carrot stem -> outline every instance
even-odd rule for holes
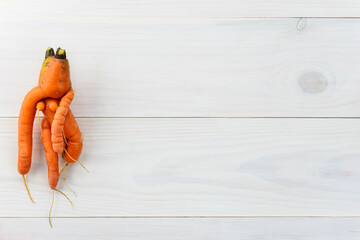
[[[34,200],[33,200],[29,190],[26,182],[25,177],[26,176],[22,175],[23,176],[23,180],[27,191],[29,197],[32,202],[35,203]]]
[[[70,157],[70,159],[78,163],[89,173],[89,172],[82,163],[77,160],[76,160],[70,156],[70,154],[66,151],[68,150],[64,149],[65,153]]]
[[[52,201],[49,213],[49,223],[52,229],[51,217],[51,214],[54,202],[54,190],[53,188],[52,195]]]
[[[56,191],[60,193],[68,199],[68,201],[71,203],[73,210],[74,208],[73,202],[69,199],[71,198],[67,197],[67,195],[61,191],[57,189],[53,189]]]

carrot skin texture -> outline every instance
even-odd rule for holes
[[[44,82],[44,79],[47,68],[50,63],[50,61],[55,57],[51,56],[46,58],[45,59],[43,62],[42,68],[41,68],[38,82],[38,86]]]
[[[53,100],[55,101],[50,101],[48,107],[51,111],[55,113],[59,105],[58,106],[58,101]]]
[[[64,144],[69,154],[64,154],[64,158],[67,162],[71,163],[75,162],[69,157],[69,155],[76,160],[80,157],[83,145],[81,132],[76,120],[72,113],[70,108],[65,118],[64,129],[65,138],[67,139],[67,147],[64,142]],[[45,107],[43,113],[52,125],[55,115],[54,111],[57,109],[53,107],[58,105],[58,100],[52,99],[45,99]]]
[[[83,145],[82,139],[82,135],[78,125],[71,111],[69,110],[68,114],[67,114],[65,122],[64,129],[65,136],[67,139],[68,144],[66,148],[68,153],[64,155],[64,159],[68,162],[75,162],[68,156],[70,155],[73,159],[78,160],[81,154],[82,149]]]
[[[26,175],[29,171],[31,166],[32,150],[32,139],[33,125],[34,119],[36,112],[36,104],[41,100],[46,97],[46,95],[41,88],[37,86],[32,89],[25,97],[22,103],[19,116],[18,123],[18,144],[19,148],[18,155],[18,172],[22,175]]]
[[[44,111],[43,110],[45,107],[45,102],[43,100],[39,101],[36,105],[36,109],[40,111]]]
[[[64,127],[66,116],[69,110],[70,105],[74,97],[74,93],[72,89],[70,89],[65,95],[65,96],[61,98],[58,108],[56,110],[53,122],[51,124],[51,130],[52,136],[51,134],[51,139],[53,146],[54,151],[60,153],[64,152],[63,137]]]
[[[39,85],[44,92],[46,93],[47,97],[53,98],[55,99],[59,99],[70,90],[71,86],[69,63],[67,59],[60,59],[52,58],[49,62],[43,76],[43,80],[39,81]]]
[[[58,155],[57,153],[53,151],[52,147],[51,138],[51,126],[49,122],[45,116],[42,121],[42,130],[43,128],[42,135],[42,140],[45,152],[46,160],[48,167],[48,179],[49,185],[51,189],[55,189],[57,185],[59,177]]]

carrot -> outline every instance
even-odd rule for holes
[[[39,80],[39,85],[46,95],[48,97],[56,99],[60,99],[63,95],[69,91],[71,87],[70,73],[69,68],[69,63],[66,57],[66,53],[64,49],[58,48],[55,56],[49,62],[45,71],[43,80],[40,82]]]
[[[70,90],[71,85],[68,60],[66,58],[66,52],[59,48],[55,56],[52,48],[48,48],[46,52],[44,61],[40,73],[39,82],[39,86],[33,88],[24,98],[20,111],[18,123],[18,144],[19,148],[18,155],[18,171],[22,176],[29,172],[31,166],[32,148],[32,138],[33,124],[36,111],[36,104],[41,100],[50,97],[60,99],[64,94]]]
[[[67,144],[64,145],[67,146],[63,149],[67,151],[64,154],[64,159],[68,162],[72,163],[78,160],[81,153],[83,144],[82,141],[82,136],[80,130],[76,121],[70,109],[69,109],[65,117],[64,128],[63,134],[62,132],[61,137],[66,139]],[[45,104],[46,106],[42,113],[47,117],[53,128],[55,119],[56,114],[53,112],[57,110],[56,106],[58,105],[58,101],[53,99],[45,99]]]
[[[51,189],[55,189],[57,185],[59,177],[58,155],[55,151],[53,151],[51,140],[51,131],[50,124],[46,117],[44,117],[42,121],[42,130],[43,128],[42,135],[42,140],[45,151],[46,160],[48,167],[48,179],[49,185]]]
[[[46,96],[40,87],[35,87],[26,95],[22,104],[19,116],[18,125],[18,144],[19,148],[18,157],[18,170],[21,175],[25,175],[29,172],[31,164],[32,148],[32,139],[33,123],[35,115],[36,109],[35,111],[35,106],[37,102],[46,97]]]
[[[69,110],[69,108],[74,96],[74,93],[72,89],[70,89],[61,100],[57,109],[55,113],[54,120],[52,123],[51,133],[52,133],[51,137],[53,148],[55,152],[62,153],[64,150],[63,140],[63,135],[65,120],[67,114]]]
[[[33,88],[24,98],[20,111],[18,125],[18,143],[19,147],[18,166],[18,171],[23,177],[24,183],[30,198],[33,201],[26,183],[25,175],[30,171],[32,151],[32,135],[34,118],[36,113],[40,124],[41,136],[45,151],[46,160],[48,167],[48,179],[50,188],[53,190],[52,202],[49,214],[49,220],[51,227],[51,213],[54,201],[54,192],[56,191],[64,195],[70,202],[73,205],[70,199],[61,191],[56,188],[60,176],[58,162],[58,153],[67,153],[68,157],[68,162],[78,162],[69,154],[68,150],[77,158],[79,157],[82,149],[81,133],[73,116],[69,108],[73,98],[74,93],[71,87],[69,64],[67,59],[65,50],[58,48],[55,55],[53,48],[47,48],[45,55],[45,59],[41,68],[38,82],[38,86]],[[41,124],[39,114],[41,110],[45,115]],[[69,143],[74,143],[74,146],[69,146]],[[45,99],[52,99],[51,101]]]

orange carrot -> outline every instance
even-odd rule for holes
[[[51,213],[54,201],[54,192],[56,191],[64,195],[70,202],[73,205],[70,199],[61,191],[56,188],[59,178],[58,153],[66,153],[65,159],[69,162],[78,162],[77,159],[80,155],[82,147],[81,133],[75,120],[69,108],[73,98],[74,93],[71,87],[69,64],[67,59],[65,50],[58,48],[55,55],[52,48],[48,48],[45,55],[45,59],[42,66],[37,87],[33,88],[25,97],[20,110],[18,126],[18,143],[19,147],[18,166],[18,171],[23,177],[24,183],[30,198],[33,201],[25,180],[25,175],[29,172],[31,164],[32,148],[32,135],[34,118],[36,113],[40,124],[41,136],[45,152],[46,160],[48,167],[48,179],[50,188],[53,190],[52,201],[49,216],[49,220],[51,227]],[[39,111],[43,111],[45,116],[41,124],[40,123]],[[72,154],[76,159],[71,156]]]
[[[69,68],[69,63],[66,57],[66,52],[59,47],[55,56],[49,62],[45,71],[43,80],[39,81],[39,85],[46,95],[48,97],[56,99],[60,99],[63,95],[69,91],[71,87],[70,73]]]
[[[18,123],[18,144],[19,148],[18,157],[18,170],[21,175],[25,175],[29,172],[31,164],[32,148],[32,138],[33,124],[36,111],[36,105],[39,101],[48,97],[59,99],[71,88],[71,85],[68,60],[66,58],[66,52],[60,48],[58,49],[55,57],[52,49],[48,48],[46,52],[45,57],[40,73],[39,82],[39,86],[33,88],[24,98],[20,111]]]
[[[18,157],[18,170],[21,175],[25,175],[29,172],[31,164],[32,150],[32,137],[33,125],[36,109],[35,111],[35,106],[37,102],[46,97],[46,96],[40,87],[35,87],[26,95],[21,108],[19,116],[18,125],[18,144],[19,148]]]
[[[45,151],[46,160],[48,167],[48,179],[49,185],[51,189],[55,189],[57,185],[59,177],[58,155],[57,153],[53,151],[51,140],[51,126],[49,122],[45,116],[42,121],[42,140]]]
[[[51,137],[53,148],[55,152],[62,153],[64,150],[63,140],[63,135],[65,120],[67,114],[69,110],[69,108],[74,96],[74,93],[72,89],[70,89],[61,100],[57,109],[55,113],[54,120],[51,125],[52,125],[51,132],[52,133]]]
[[[71,162],[77,161],[81,153],[83,144],[82,141],[82,136],[80,130],[76,121],[70,109],[65,117],[64,130],[62,134],[62,138],[65,137],[67,144],[62,144],[67,148],[63,148],[67,150],[64,155],[64,159],[68,162],[73,163]],[[46,99],[45,102],[46,108],[42,111],[47,118],[53,127],[54,123],[55,112],[57,109],[58,101],[53,99]]]

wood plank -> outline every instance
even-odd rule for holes
[[[0,100],[3,104],[0,110],[0,117],[17,116],[23,97],[36,83],[44,52],[48,45],[66,47],[71,62],[73,87],[78,91],[72,106],[76,116],[81,117],[296,117],[360,117],[359,105],[360,101],[360,67],[359,49],[360,33],[354,29],[360,29],[360,19],[309,19],[301,25],[302,31],[296,29],[298,19],[141,19],[102,18],[86,19],[81,18],[75,22],[72,18],[60,22],[56,16],[39,25],[39,18],[9,17],[1,16],[0,36],[3,42],[0,48],[2,55],[0,62],[2,69]]]
[[[360,156],[360,119],[170,119],[79,119],[81,129],[84,133],[84,153],[81,160],[90,171],[90,175],[77,165],[72,166],[67,170],[68,182],[78,194],[78,198],[74,198],[69,190],[61,188],[74,200],[76,210],[72,210],[65,198],[57,193],[53,216],[253,216],[360,216],[359,202],[360,167],[358,163]],[[0,172],[0,216],[5,217],[33,216],[46,217],[50,206],[51,193],[47,183],[47,173],[37,126],[35,137],[33,165],[27,178],[30,189],[36,202],[35,206],[29,201],[21,179],[16,170],[17,152],[16,119],[0,119],[0,150],[3,159]]]
[[[119,1],[109,0],[102,1],[100,6],[98,1],[92,0],[84,2],[79,0],[75,0],[70,2],[57,0],[52,1],[36,0],[30,2],[25,0],[11,1],[6,1],[2,0],[0,4],[0,13],[11,16],[15,15],[23,16],[50,19],[54,17],[68,18],[69,16],[77,18],[86,17],[90,18],[115,17],[137,17],[141,16],[152,17],[360,17],[360,5],[358,1],[354,0],[294,0],[290,1],[282,0],[263,1],[240,0],[221,0],[214,1],[192,0],[170,0],[166,1],[154,0],[123,0]]]
[[[28,218],[24,219],[14,218],[2,218],[0,221],[0,234],[3,239],[12,240],[19,240],[38,239],[75,239],[79,240],[98,239],[107,239],[122,238],[130,240],[135,239],[164,239],[168,240],[199,239],[213,240],[218,239],[226,240],[241,239],[271,239],[286,240],[290,239],[305,240],[316,239],[339,240],[357,240],[360,236],[360,231],[359,227],[360,221],[358,218],[244,218],[236,219],[222,218],[210,219],[202,218],[198,219],[180,218],[132,218],[63,218],[53,219],[54,228],[50,229],[46,218]],[[21,231],[18,230],[21,225]]]

